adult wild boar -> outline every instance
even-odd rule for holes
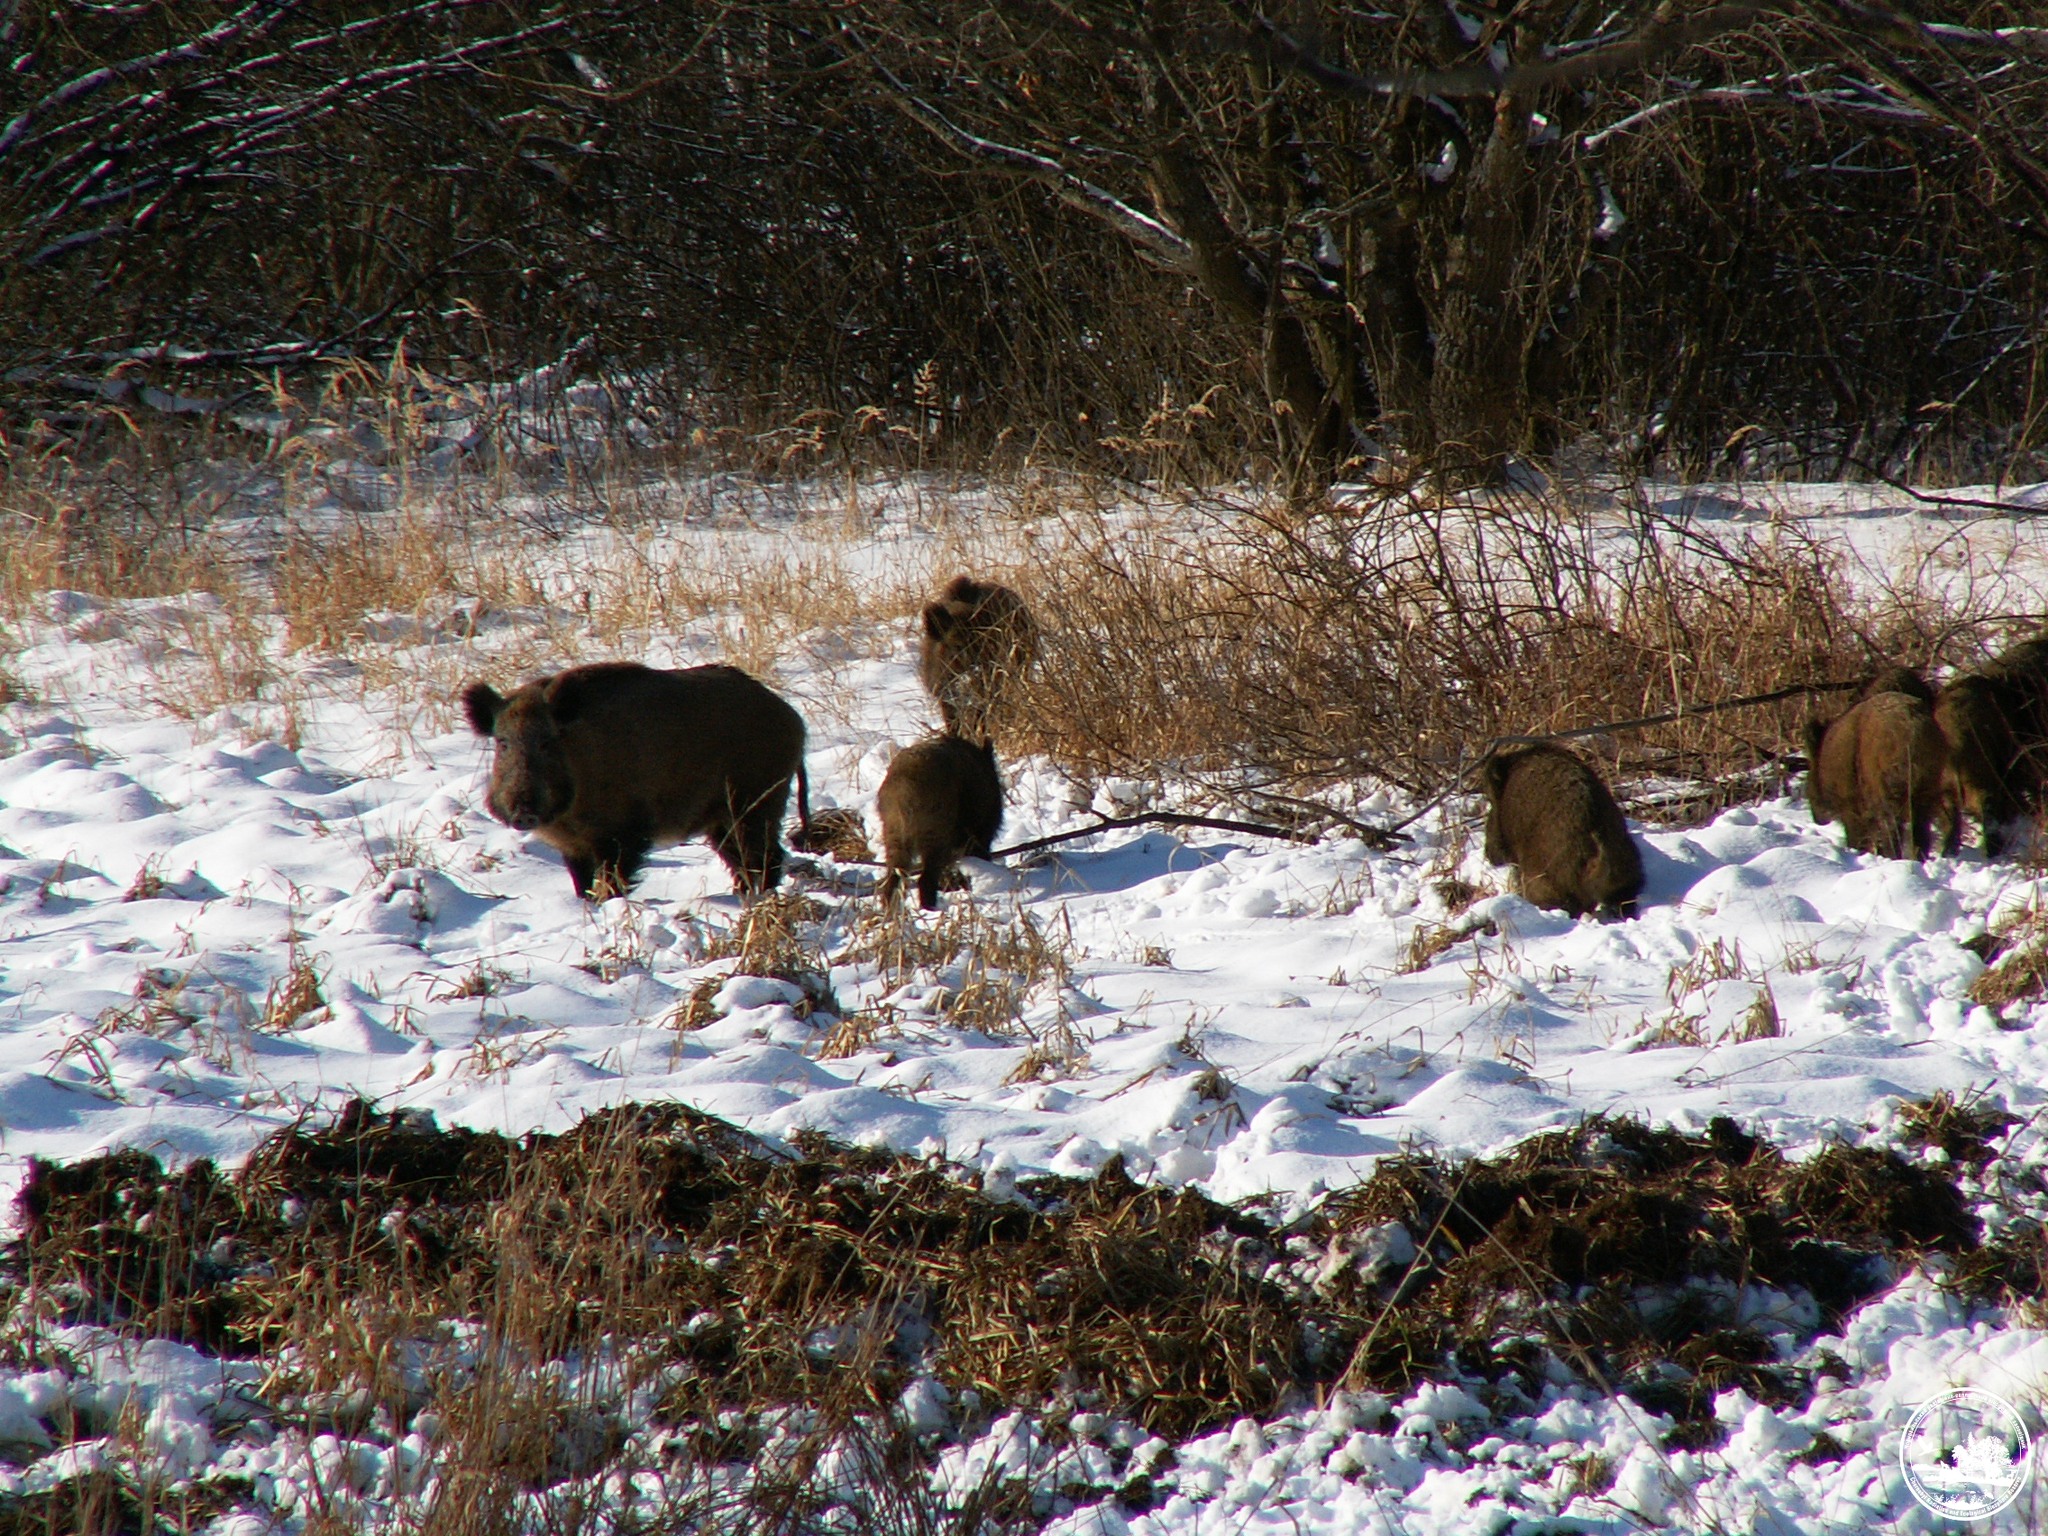
[[[578,896],[589,898],[625,892],[651,848],[702,836],[710,840],[742,893],[755,896],[777,885],[784,867],[780,831],[791,778],[797,781],[800,819],[809,822],[803,719],[790,705],[754,678],[727,665],[664,672],[630,662],[577,667],[527,683],[505,697],[481,681],[468,685],[461,698],[471,728],[495,743],[486,806],[497,819],[521,831],[531,831],[561,852]]]
[[[1602,908],[1630,916],[1644,880],[1641,857],[1613,795],[1589,765],[1563,747],[1545,743],[1496,750],[1480,764],[1480,781],[1490,804],[1485,823],[1484,854],[1490,863],[1517,865],[1521,895],[1531,902],[1579,916]]]
[[[1896,668],[1880,673],[1862,699],[1827,727],[1810,718],[1806,727],[1808,803],[1817,823],[1841,819],[1849,847],[1883,856],[1925,858],[1932,849],[1932,820],[1945,801],[1944,780],[1950,754],[1925,682],[1908,669]],[[1954,841],[1954,817],[1951,811],[1949,841]]]
[[[1003,817],[1003,792],[992,745],[947,734],[913,744],[894,754],[877,796],[887,874],[879,892],[886,903],[900,899],[901,885],[910,871],[916,869],[920,906],[928,911],[937,907],[940,884],[961,856],[988,859]]]
[[[1977,819],[1984,856],[1997,857],[2011,843],[2014,822],[2039,808],[2048,778],[2048,631],[2016,645],[1985,664],[1950,681],[1935,701],[1935,718],[1947,742],[1949,754],[1949,790],[1955,802],[1950,815],[1966,810]],[[1952,852],[1958,837],[1953,819],[1947,844]]]
[[[936,601],[923,609],[919,672],[926,688],[939,705],[945,730],[975,740],[991,740],[999,715],[1009,706],[1037,654],[1037,625],[1020,597],[1010,588],[961,575],[951,579]]]

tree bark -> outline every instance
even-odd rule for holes
[[[1495,102],[1492,130],[1465,187],[1461,226],[1453,239],[1436,318],[1436,343],[1430,387],[1430,409],[1440,458],[1452,473],[1496,479],[1504,470],[1509,456],[1527,444],[1528,402],[1525,365],[1530,325],[1516,280],[1526,241],[1528,108],[1517,91],[1503,91]]]

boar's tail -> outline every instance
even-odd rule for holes
[[[808,796],[808,780],[805,766],[801,756],[796,769],[796,778],[799,821],[798,847],[809,847],[812,819]]]

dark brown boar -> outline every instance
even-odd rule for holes
[[[919,669],[925,686],[939,706],[946,731],[979,741],[991,740],[998,719],[1009,706],[1037,654],[1038,627],[1020,597],[1009,588],[960,575],[951,580],[935,602],[923,609]]]
[[[1489,801],[1483,852],[1490,863],[1517,865],[1521,893],[1528,901],[1579,916],[1602,908],[1631,915],[1644,881],[1641,857],[1612,794],[1591,767],[1573,753],[1550,743],[1497,750],[1481,763],[1480,779]]]
[[[1901,693],[1920,699],[1932,706],[1936,700],[1935,691],[1918,671],[1903,665],[1890,665],[1879,671],[1858,693],[1859,700],[1889,692]]]
[[[1935,716],[1949,748],[1949,792],[1955,801],[1952,815],[1966,809],[1979,823],[1981,846],[1986,857],[1998,857],[2011,842],[2014,822],[2039,809],[2048,780],[2048,632],[2020,643],[1987,663],[1948,682],[1936,700]],[[1947,844],[1952,851],[1958,838],[1953,820]]]
[[[1870,694],[1828,726],[1810,718],[1805,730],[1808,754],[1807,799],[1815,821],[1822,824],[1840,818],[1850,847],[1888,857],[1926,857],[1932,848],[1932,820],[1945,801],[1943,782],[1948,760],[1947,745],[1923,686],[1919,693],[1897,689]]]
[[[463,690],[462,704],[473,730],[495,742],[486,806],[502,823],[535,834],[561,852],[579,897],[623,894],[652,848],[703,836],[710,840],[742,893],[755,896],[777,885],[784,865],[780,829],[792,776],[798,782],[800,818],[809,821],[803,719],[789,704],[748,674],[724,665],[663,672],[629,662],[576,667],[526,684],[505,697],[480,681]]]
[[[920,905],[928,911],[937,907],[940,883],[961,856],[988,859],[1003,817],[1003,792],[992,745],[949,734],[922,741],[899,751],[892,759],[877,796],[887,872],[880,891],[885,902],[899,900],[903,879],[915,868]]]

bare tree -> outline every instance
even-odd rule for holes
[[[1908,163],[1931,144],[1965,147],[1996,188],[2048,210],[2032,126],[2042,111],[2046,29],[2007,24],[1998,6],[1940,25],[1848,0],[1777,6],[1649,0],[1594,7],[1565,0],[1499,5],[1422,0],[1377,9],[1201,0],[1133,4],[1008,0],[970,9],[910,0],[866,0],[815,16],[946,158],[1038,185],[1158,266],[1188,279],[1255,352],[1282,455],[1313,483],[1367,447],[1365,431],[1464,473],[1497,474],[1511,453],[1543,447],[1558,425],[1561,353],[1577,338],[1633,217],[1623,192],[1655,130],[1674,117],[1778,115],[1816,139],[1845,123],[1885,135],[1891,154]]]

